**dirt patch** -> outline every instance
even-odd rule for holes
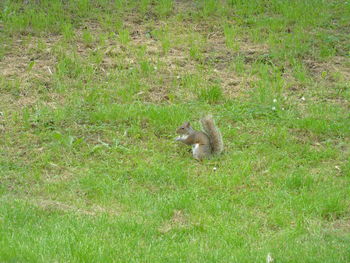
[[[337,220],[330,226],[333,228],[333,229],[346,232],[350,232],[350,218],[343,218],[345,219]]]
[[[339,78],[343,78],[343,81],[350,81],[350,70],[349,72],[350,63],[346,57],[345,57],[336,56],[331,58],[327,61],[322,62],[313,60],[305,60],[304,62],[314,78],[319,79],[325,79],[331,82],[338,81],[337,77]]]
[[[70,171],[68,168],[61,166],[58,165],[52,162],[50,162],[47,168],[43,174],[45,179],[48,183],[56,183],[66,181],[70,181],[74,176],[74,172]]]
[[[45,89],[49,89],[52,81],[52,77],[56,63],[56,59],[52,52],[53,47],[59,39],[56,35],[52,37],[42,38],[33,37],[29,38],[23,37],[13,42],[9,51],[0,63],[0,76],[6,80],[4,90],[11,94],[10,99],[6,102],[14,107],[21,108],[35,104],[39,98],[38,94],[37,94],[39,86]],[[52,101],[57,101],[57,95],[50,93],[49,97],[52,97]]]
[[[186,42],[181,45],[175,44],[168,52],[164,53],[160,42],[162,41],[147,37],[147,28],[139,25],[131,25],[138,34],[133,34],[132,44],[136,46],[146,45],[146,54],[149,59],[157,59],[166,66],[164,74],[168,74],[168,78],[164,78],[164,83],[163,87],[155,87],[149,90],[150,94],[148,99],[153,102],[157,102],[167,100],[167,89],[172,86],[174,78],[183,75],[196,72],[198,67],[211,68],[215,70],[201,76],[208,82],[212,79],[218,79],[223,89],[224,95],[230,98],[237,97],[242,95],[242,90],[246,89],[248,80],[244,79],[233,72],[230,66],[236,54],[227,48],[225,42],[224,37],[221,31],[213,32],[207,36],[208,39],[202,51],[204,58],[197,61],[190,57],[190,48]],[[245,43],[239,52],[240,54],[249,58],[256,57],[267,52],[267,46],[261,45],[256,45]],[[193,31],[203,32],[211,25],[203,24],[198,24]],[[186,39],[189,37],[186,32],[177,37]],[[186,28],[184,24],[180,24],[178,28]],[[163,26],[159,24],[154,27],[156,28]],[[218,28],[217,30],[222,30]]]
[[[303,129],[299,129],[293,128],[295,129],[290,129],[290,133],[293,135],[294,139],[300,143],[301,144],[310,144],[316,147],[320,147],[321,146],[321,142],[319,137],[310,131]]]
[[[169,93],[173,93],[179,87],[174,87],[174,80],[184,75],[198,72],[198,67],[204,69],[203,80],[209,83],[213,80],[218,80],[226,98],[235,98],[243,95],[244,91],[249,85],[250,80],[237,75],[232,69],[231,65],[235,56],[240,55],[248,62],[258,58],[262,54],[267,53],[267,46],[263,45],[245,43],[241,45],[240,50],[236,52],[231,51],[226,47],[225,40],[222,29],[219,25],[213,25],[206,23],[201,23],[196,25],[189,31],[185,24],[177,21],[179,31],[176,36],[184,41],[177,42],[171,30],[167,32],[169,38],[172,43],[170,49],[166,52],[162,46],[162,40],[152,35],[152,30],[162,30],[166,24],[162,21],[158,21],[154,24],[150,25],[138,23],[137,19],[131,16],[131,18],[126,18],[125,25],[130,32],[130,43],[123,45],[118,41],[118,36],[106,39],[105,44],[99,48],[90,47],[83,43],[81,36],[83,30],[88,29],[96,40],[99,34],[104,32],[99,25],[94,24],[78,30],[76,44],[79,55],[85,57],[94,50],[103,52],[103,57],[100,67],[102,75],[109,75],[110,70],[125,70],[131,67],[138,67],[138,62],[140,58],[136,51],[139,47],[145,47],[145,52],[144,59],[154,64],[161,63],[163,68],[151,74],[158,75],[160,82],[148,81],[146,76],[145,82],[150,88],[140,93],[140,98],[145,101],[155,103],[165,102],[169,100]],[[203,59],[194,59],[190,57],[190,49],[189,42],[190,34],[194,32],[201,35],[205,34],[206,44],[199,47]],[[178,89],[175,93],[183,97],[185,91]],[[179,8],[183,3],[179,2]],[[94,46],[99,45],[95,41]],[[150,78],[154,80],[154,75]]]
[[[113,216],[117,216],[121,213],[119,211],[109,208],[108,209],[95,204],[88,208],[84,209],[71,204],[66,204],[66,203],[54,200],[46,199],[48,200],[42,199],[36,199],[32,200],[29,200],[29,203],[34,205],[44,210],[55,211],[69,212],[84,215],[88,215],[95,216],[101,214],[108,214]]]
[[[143,96],[143,100],[148,102],[157,103],[161,103],[169,101],[168,91],[167,88],[163,87],[156,87],[149,89],[147,93],[139,94],[139,95]]]
[[[22,80],[26,80],[33,76],[36,78],[42,78],[47,80],[52,74],[56,61],[54,56],[52,54],[52,48],[59,39],[60,38],[56,36],[41,38],[20,39],[13,41],[10,52],[8,52],[4,58],[0,63],[0,74],[7,78],[13,78],[18,77]]]
[[[176,228],[186,228],[188,225],[188,221],[182,210],[174,210],[172,218],[163,224],[158,230],[162,233],[166,233]]]
[[[326,235],[328,235],[335,238],[343,238],[341,239],[348,237],[350,232],[350,218],[346,217],[348,218],[344,218],[336,220],[328,224],[326,224],[325,223],[324,228]]]

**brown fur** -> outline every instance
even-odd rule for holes
[[[198,160],[201,160],[209,157],[213,154],[217,154],[222,152],[223,148],[223,144],[221,134],[219,130],[217,129],[211,116],[207,116],[201,120],[205,132],[199,131],[194,130],[191,126],[189,122],[186,122],[177,129],[176,133],[182,136],[176,138],[176,141],[180,141],[188,145],[192,145],[192,149],[194,158]]]

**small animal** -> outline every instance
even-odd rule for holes
[[[177,129],[176,133],[181,135],[174,140],[179,141],[187,145],[192,145],[192,150],[193,156],[196,160],[200,160],[208,158],[216,154],[220,154],[224,149],[222,136],[218,128],[217,128],[211,115],[208,115],[201,119],[201,123],[204,131],[197,131],[192,128],[189,122],[186,122]]]

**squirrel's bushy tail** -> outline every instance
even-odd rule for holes
[[[223,150],[224,147],[223,144],[222,136],[219,130],[215,125],[213,118],[211,115],[208,115],[201,119],[201,122],[204,130],[207,134],[209,137],[212,149],[213,154],[220,154]]]

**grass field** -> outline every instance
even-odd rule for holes
[[[192,1],[180,0],[99,0],[48,0],[18,1],[2,0],[0,7],[0,262],[265,262],[268,254],[277,262],[350,262],[350,2],[317,0],[233,0],[225,1],[203,0]],[[176,128],[188,119],[199,129],[199,117],[212,112],[223,135],[226,148],[224,154],[201,163],[192,159],[189,148],[174,142]]]

